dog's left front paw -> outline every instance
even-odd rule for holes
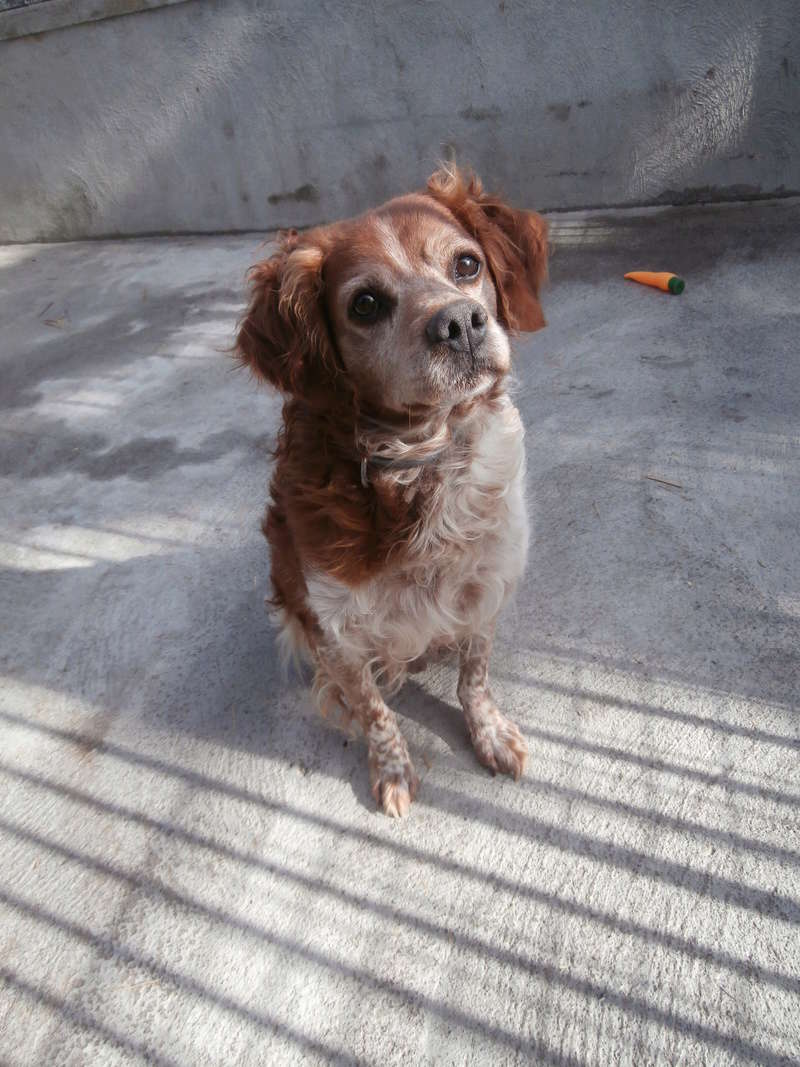
[[[510,774],[517,781],[523,773],[528,753],[527,744],[518,727],[499,712],[495,707],[482,715],[479,720],[470,723],[470,734],[474,750],[479,761],[485,766],[494,772]]]

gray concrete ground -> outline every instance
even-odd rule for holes
[[[518,399],[528,431],[529,495],[535,538],[527,580],[502,626],[494,662],[495,693],[530,739],[530,767],[520,784],[492,778],[475,763],[456,705],[449,666],[409,684],[396,702],[423,784],[410,818],[399,824],[377,814],[368,792],[363,743],[345,740],[316,717],[301,681],[282,682],[264,608],[267,551],[258,529],[279,405],[224,357],[258,237],[0,248],[2,552],[0,1058],[4,1064],[494,1064],[787,1064],[800,1058],[800,774],[798,770],[800,379],[800,201],[778,203],[557,218],[546,331],[518,342]],[[623,270],[650,265],[684,272],[688,289],[679,299],[621,281]]]

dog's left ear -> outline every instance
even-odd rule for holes
[[[456,218],[480,243],[486,255],[497,293],[499,322],[510,330],[533,331],[546,325],[539,299],[540,289],[547,275],[547,222],[535,212],[516,210],[500,199],[484,193],[480,180],[474,175],[466,177],[456,169],[443,167],[431,176],[427,184],[427,193],[449,209]]]

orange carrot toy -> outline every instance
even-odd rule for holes
[[[685,283],[683,279],[669,272],[634,271],[625,274],[624,278],[677,295],[684,291]]]

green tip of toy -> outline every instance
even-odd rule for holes
[[[681,294],[685,288],[685,284],[684,280],[676,276],[674,276],[669,279],[668,284],[669,291],[674,294],[677,295]]]

